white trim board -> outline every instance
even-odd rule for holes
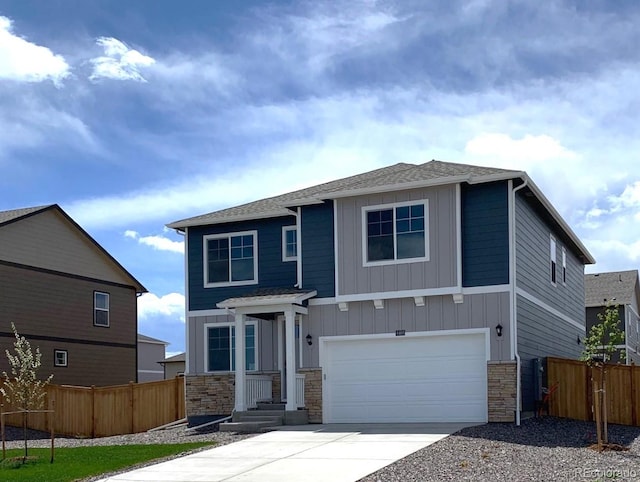
[[[353,301],[372,301],[376,299],[394,299],[413,298],[417,296],[443,296],[456,294],[469,295],[501,293],[509,293],[512,287],[508,284],[502,285],[494,285],[462,288],[462,292],[456,287],[439,288],[420,290],[392,291],[388,292],[368,293],[321,298],[313,298],[308,301],[309,306],[315,306],[330,305]],[[354,299],[344,300],[345,297],[357,297],[360,299]]]
[[[187,311],[187,317],[212,316],[216,316],[225,315],[234,316],[228,309],[209,309],[207,310],[191,310]]]
[[[586,330],[585,325],[582,325],[541,300],[520,288],[516,288],[516,294],[522,297],[541,308],[575,327],[581,330]]]

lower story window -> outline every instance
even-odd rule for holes
[[[207,326],[207,350],[208,356],[207,371],[235,371],[235,326],[227,325],[221,326]],[[256,329],[255,324],[245,324],[245,349],[246,371],[254,371],[257,369],[256,362],[256,339],[255,335]]]
[[[66,350],[54,350],[54,366],[59,367],[64,367],[68,366],[68,355]]]

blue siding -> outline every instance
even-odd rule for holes
[[[188,228],[189,294],[189,310],[204,310],[217,308],[216,303],[231,297],[253,292],[262,288],[293,287],[296,282],[296,262],[282,262],[282,226],[295,225],[295,216],[261,220]],[[258,235],[258,284],[239,286],[208,288],[204,288],[203,259],[203,235],[238,232],[257,229]]]
[[[508,185],[505,181],[475,185],[462,185],[462,257],[463,287],[509,284],[509,252]]]
[[[333,201],[327,201],[321,205],[303,206],[302,211],[301,227],[302,233],[303,289],[316,289],[319,297],[335,297],[335,263],[334,240],[334,222]]]

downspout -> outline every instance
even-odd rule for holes
[[[295,287],[302,290],[302,278],[303,274],[302,267],[302,244],[301,221],[301,208],[302,207],[298,206],[295,214],[296,220],[296,228],[297,256],[296,260],[297,274],[297,281]]]
[[[511,336],[513,345],[514,357],[516,360],[516,425],[520,426],[521,422],[521,360],[518,352],[517,337],[517,321],[516,264],[517,259],[516,252],[516,192],[528,185],[528,178],[525,178],[523,184],[511,190],[511,204],[512,206],[510,223],[512,227],[511,234],[510,246],[512,250],[511,277],[512,287],[511,291],[512,303],[511,302],[513,323]]]

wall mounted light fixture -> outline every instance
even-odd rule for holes
[[[502,336],[502,332],[503,328],[501,324],[499,324],[495,326],[497,336],[500,337]]]
[[[307,342],[308,345],[311,346],[313,344],[312,337],[310,334],[307,334],[306,338],[305,338]]]

